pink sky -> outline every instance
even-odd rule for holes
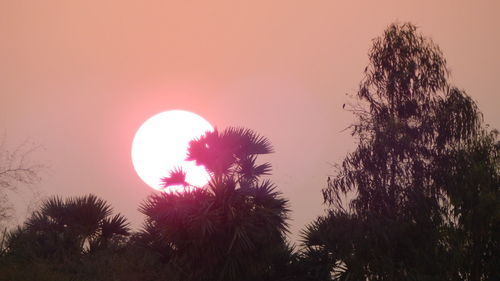
[[[134,172],[130,158],[130,147],[135,131],[148,117],[165,110],[182,109],[196,112],[221,129],[231,125],[248,127],[269,138],[275,146],[276,153],[266,158],[274,167],[272,179],[291,202],[293,239],[297,237],[299,230],[324,210],[320,190],[325,186],[327,175],[334,173],[332,163],[340,162],[354,144],[349,132],[341,132],[352,120],[352,115],[341,108],[349,100],[345,93],[355,93],[367,60],[367,54],[373,38],[382,34],[385,27],[395,21],[410,21],[419,26],[421,31],[440,45],[448,61],[453,83],[468,92],[478,103],[487,124],[500,129],[500,101],[498,81],[500,73],[500,1],[200,1],[134,1],[7,1],[0,1],[0,127],[13,147],[27,137],[46,148],[34,159],[50,166],[38,188],[45,196],[54,195],[69,196],[93,193],[105,199],[126,216],[138,227],[143,219],[136,208],[151,191]],[[24,220],[19,210],[18,221]],[[18,202],[18,210],[24,207]]]

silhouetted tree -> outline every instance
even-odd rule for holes
[[[495,130],[491,132],[484,132],[465,146],[454,149],[443,155],[437,160],[439,164],[436,173],[436,181],[441,185],[448,195],[450,203],[449,209],[452,219],[446,233],[446,242],[450,248],[456,250],[449,253],[448,260],[455,262],[454,266],[460,268],[452,274],[453,279],[472,280],[492,280],[500,275],[500,248],[499,244],[500,230],[500,202],[499,198],[500,180],[500,143],[498,139],[498,132]]]
[[[112,209],[109,204],[93,195],[82,196],[63,200],[58,197],[53,197],[43,202],[39,210],[34,212],[30,218],[25,222],[23,226],[11,232],[7,240],[7,249],[3,260],[6,265],[0,267],[0,273],[6,267],[11,270],[12,275],[7,275],[13,280],[43,279],[39,275],[50,274],[50,276],[61,276],[62,280],[74,280],[82,267],[82,262],[87,256],[96,254],[102,251],[112,252],[120,248],[129,232],[128,224],[121,214],[112,215]],[[27,275],[26,271],[32,272],[32,275]]]
[[[416,27],[410,24],[393,24],[387,28],[383,37],[375,39],[369,54],[370,61],[357,95],[360,102],[350,108],[359,119],[351,126],[353,135],[358,139],[358,148],[346,158],[323,192],[324,200],[331,206],[331,211],[310,225],[303,234],[307,255],[320,259],[332,277],[320,270],[321,280],[464,280],[488,280],[498,275],[493,268],[498,246],[498,218],[499,173],[498,142],[482,128],[482,118],[474,102],[462,91],[448,85],[446,62],[438,46],[416,32]],[[491,212],[482,219],[473,219],[486,212]]]
[[[165,186],[182,184],[186,186],[186,191],[178,193],[165,193],[152,195],[140,208],[147,217],[148,230],[146,236],[151,243],[159,243],[167,255],[168,265],[176,269],[179,275],[169,277],[170,280],[266,280],[271,277],[286,274],[277,268],[286,268],[290,262],[291,249],[285,241],[287,226],[288,203],[280,194],[269,180],[259,181],[259,176],[269,174],[271,167],[269,163],[256,164],[257,155],[272,153],[272,148],[268,140],[247,129],[229,128],[221,132],[217,130],[210,132],[189,144],[188,160],[196,161],[196,164],[205,166],[211,177],[209,184],[203,188],[190,187],[185,181],[183,171],[175,170],[164,180]]]

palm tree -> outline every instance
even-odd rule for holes
[[[269,174],[271,167],[269,163],[256,164],[257,155],[272,153],[272,148],[268,140],[247,129],[237,128],[229,128],[221,132],[217,130],[210,132],[190,143],[188,159],[205,166],[212,178],[205,188],[188,188],[184,192],[155,194],[149,197],[142,205],[140,209],[147,217],[147,223],[157,231],[156,235],[162,238],[165,244],[173,251],[168,265],[178,269],[180,280],[262,280],[272,270],[273,253],[284,253],[276,249],[286,249],[285,236],[287,231],[288,203],[269,180],[259,181],[260,176]],[[164,179],[165,186],[174,185],[184,182],[184,173],[177,169]]]
[[[31,217],[26,221],[23,227],[11,233],[8,243],[9,251],[13,253],[26,250],[35,256],[45,258],[54,258],[66,260],[88,253],[115,245],[129,234],[128,222],[120,213],[113,216],[111,206],[103,200],[93,195],[80,196],[64,200],[59,197],[52,197],[43,202],[39,210],[33,213]]]

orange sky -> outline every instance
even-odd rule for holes
[[[151,191],[135,174],[130,159],[130,147],[135,130],[149,116],[168,109],[184,109],[198,113],[220,129],[233,124],[253,129],[269,138],[275,146],[276,153],[266,158],[274,165],[273,179],[292,205],[292,238],[296,238],[299,230],[324,210],[320,191],[325,185],[327,176],[333,173],[332,163],[339,162],[355,146],[348,132],[340,132],[352,121],[352,114],[342,110],[342,104],[349,100],[344,93],[354,93],[362,76],[372,38],[381,35],[386,26],[395,21],[411,21],[443,48],[451,70],[453,83],[468,92],[478,103],[487,123],[500,129],[500,102],[498,80],[500,73],[500,1],[188,1],[32,1],[0,0],[0,127],[13,147],[27,137],[46,148],[34,159],[50,166],[38,188],[46,196],[56,194],[66,196],[93,193],[104,198],[138,226],[143,219],[136,208]],[[18,210],[18,221],[23,221],[22,212]],[[15,204],[21,211],[23,202]]]

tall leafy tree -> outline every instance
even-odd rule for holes
[[[308,227],[304,234],[305,245],[312,256],[316,255],[322,257],[324,263],[338,280],[356,279],[381,280],[438,280],[453,279],[486,280],[494,275],[486,270],[492,255],[476,269],[484,273],[479,277],[471,273],[464,267],[464,257],[475,259],[472,253],[481,254],[485,252],[463,253],[458,245],[452,243],[450,233],[457,235],[456,230],[466,226],[464,218],[471,212],[477,214],[489,210],[495,214],[481,226],[487,229],[478,234],[475,230],[478,226],[467,228],[482,237],[475,240],[493,240],[490,246],[498,244],[498,240],[492,236],[492,229],[498,228],[498,158],[489,155],[490,162],[468,164],[474,145],[487,134],[482,126],[482,118],[474,102],[462,91],[448,84],[446,62],[439,47],[429,39],[417,33],[415,25],[406,23],[390,25],[382,37],[376,38],[369,54],[370,63],[367,67],[357,95],[359,101],[350,108],[359,120],[351,126],[353,136],[357,137],[358,147],[354,152],[349,154],[339,167],[336,176],[328,180],[328,186],[323,191],[324,200],[332,207],[328,215],[319,219]],[[472,175],[464,172],[473,166],[490,165],[482,172],[476,171],[476,176],[487,173],[486,186],[490,205],[477,202],[462,209],[463,195],[482,189],[483,184]],[[463,169],[461,175],[471,175],[468,181],[453,181],[447,177],[457,175],[457,169]],[[498,150],[498,143],[490,137],[490,147],[484,151]]]
[[[185,191],[178,193],[165,193],[152,195],[141,207],[141,211],[147,216],[147,230],[144,236],[149,243],[158,245],[159,240],[166,255],[167,264],[178,273],[169,277],[173,280],[265,280],[274,275],[279,267],[285,268],[290,260],[279,257],[290,255],[291,250],[284,240],[287,229],[288,203],[269,180],[259,180],[260,176],[269,174],[271,167],[269,163],[257,164],[257,155],[272,153],[271,144],[267,139],[248,129],[236,128],[229,128],[221,132],[217,130],[210,132],[190,143],[187,159],[205,167],[212,177],[209,184],[202,188],[191,187],[185,181],[185,173],[180,170],[175,170],[163,180],[166,187],[173,185],[185,185]]]

